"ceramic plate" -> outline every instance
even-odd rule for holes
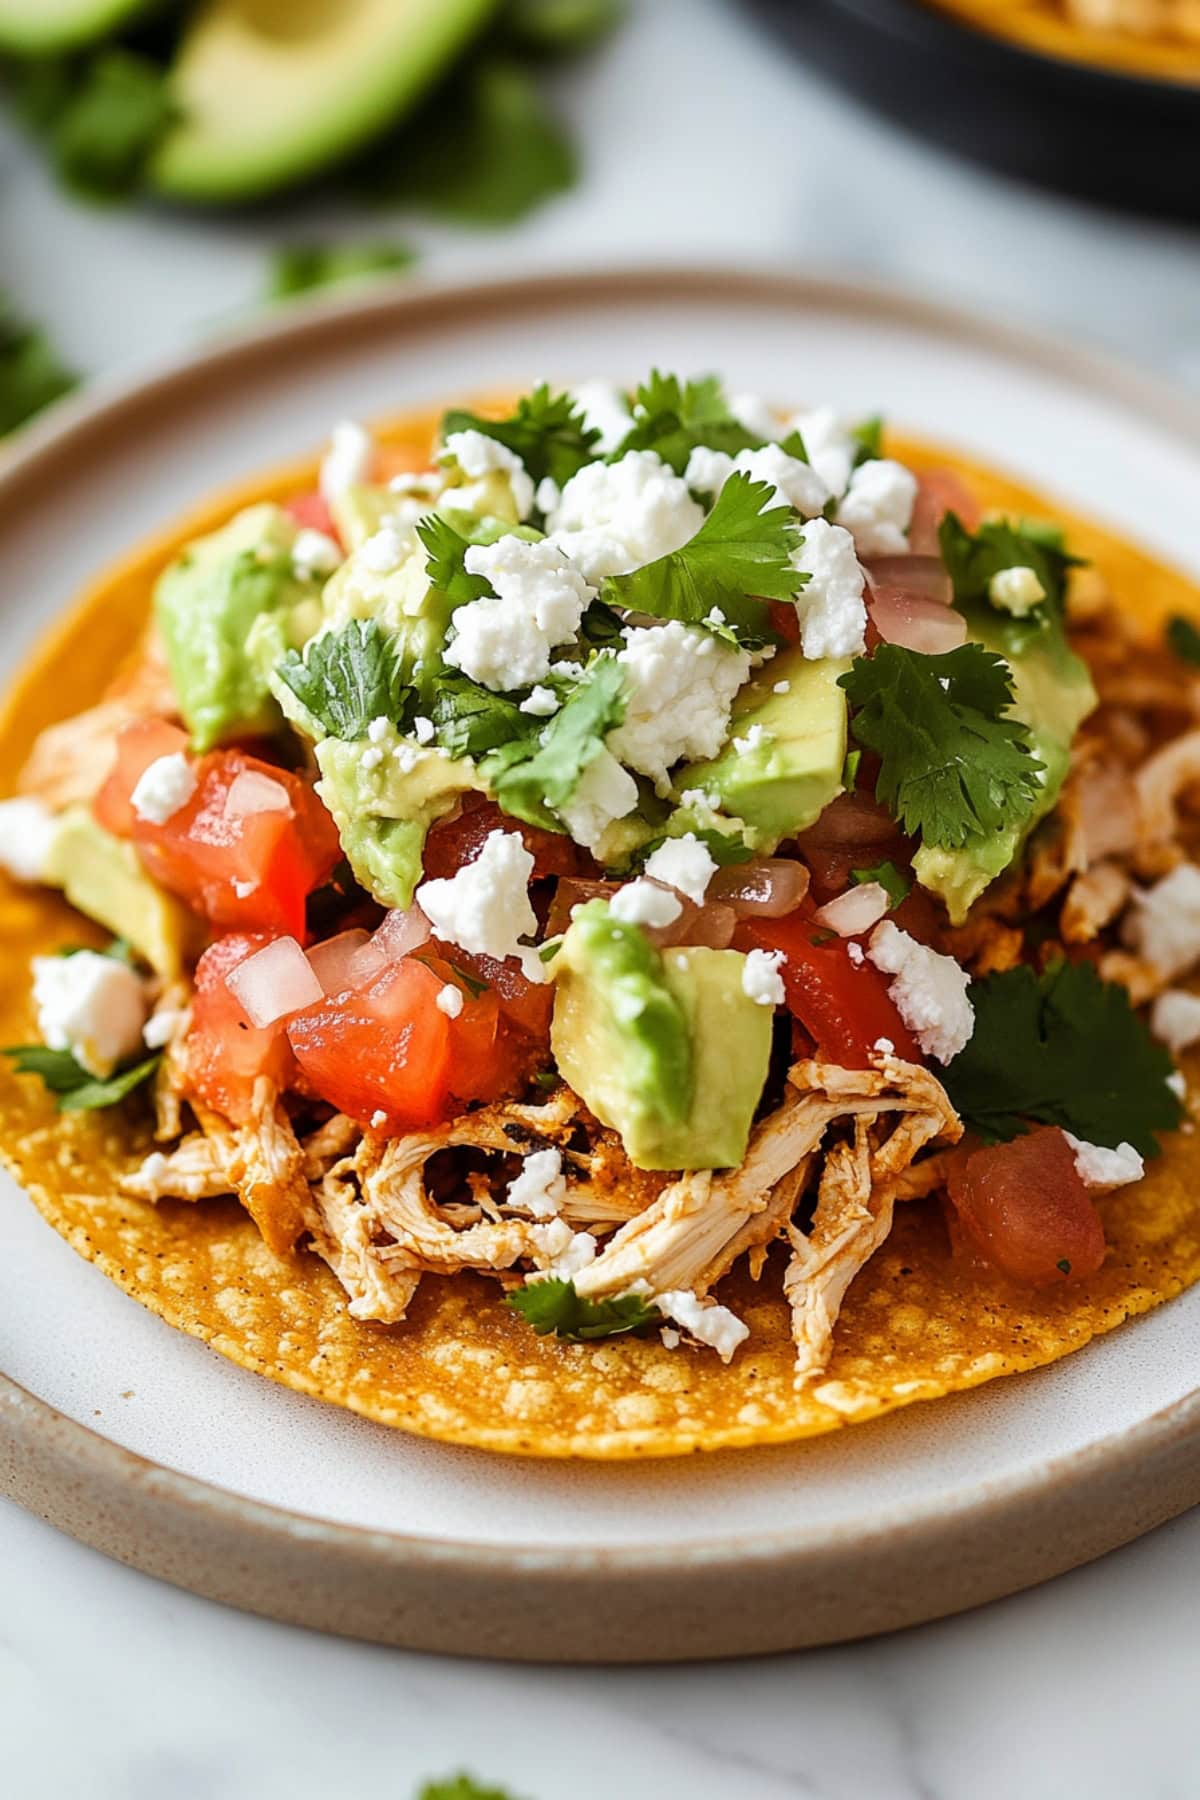
[[[503,1459],[408,1438],[270,1385],[165,1327],[69,1251],[5,1177],[0,1202],[0,1488],[106,1552],[208,1595],[288,1619],[416,1647],[522,1657],[636,1660],[741,1653],[830,1641],[937,1616],[1015,1589],[1110,1549],[1200,1499],[1200,1400],[1195,1373],[1200,1287],[1051,1368],[794,1447],[646,1465],[567,1465]],[[280,317],[253,335],[208,349],[130,388],[94,391],[34,428],[0,474],[0,655],[9,669],[89,573],[216,486],[318,445],[334,417],[419,407],[466,391],[599,374],[632,381],[650,366],[725,371],[733,383],[793,402],[828,399],[852,414],[884,407],[895,422],[996,461],[1199,573],[1200,433],[1188,409],[1141,377],[1052,344],[880,292],[782,277],[692,271],[547,278],[479,289],[402,286]]]

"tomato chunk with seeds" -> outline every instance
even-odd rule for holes
[[[294,496],[284,504],[284,509],[300,528],[316,530],[338,542],[339,535],[327,502],[319,491],[314,490]]]
[[[975,1150],[951,1171],[948,1194],[960,1221],[987,1260],[1015,1280],[1037,1287],[1081,1279],[1096,1272],[1104,1260],[1105,1242],[1101,1221],[1088,1191],[1075,1166],[1075,1152],[1059,1128],[1044,1127],[1006,1143]]]
[[[197,786],[192,798],[163,824],[136,819],[132,836],[148,872],[159,884],[179,896],[219,928],[287,934],[305,942],[305,905],[308,895],[325,881],[340,858],[340,846],[334,822],[308,783],[300,777],[237,751],[215,751],[196,761]]]
[[[144,718],[130,721],[117,736],[114,765],[93,800],[93,813],[98,823],[117,836],[130,837],[137,821],[131,802],[131,796],[141,777],[150,766],[162,757],[187,752],[190,739],[182,729],[159,718]]]
[[[255,1082],[265,1076],[281,1091],[294,1085],[297,1072],[283,1019],[263,1028],[253,1026],[227,984],[227,976],[244,961],[274,940],[267,934],[229,934],[217,940],[202,956],[196,970],[191,1029],[186,1040],[189,1082],[198,1097],[238,1125],[249,1119]]]
[[[733,939],[736,949],[782,950],[785,955],[781,970],[787,1006],[816,1044],[819,1058],[847,1068],[871,1068],[873,1046],[881,1039],[889,1040],[900,1059],[920,1064],[925,1059],[891,998],[885,977],[866,959],[857,964],[850,956],[848,941],[821,931],[812,920],[812,907],[808,903],[782,919],[743,920]]]

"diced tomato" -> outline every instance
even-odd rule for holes
[[[422,859],[425,876],[430,879],[450,878],[478,856],[488,835],[497,829],[520,835],[526,847],[535,858],[533,878],[584,873],[594,867],[591,858],[567,836],[540,829],[504,814],[495,803],[478,796],[467,796],[458,816],[435,824],[427,836]]]
[[[191,1029],[186,1040],[190,1081],[199,1098],[238,1124],[248,1120],[255,1081],[265,1075],[281,1090],[294,1085],[296,1070],[282,1019],[262,1029],[252,1026],[225,979],[242,962],[272,941],[268,934],[231,934],[218,939],[202,956],[196,970]]]
[[[772,630],[788,645],[794,645],[800,641],[801,631],[798,612],[794,603],[784,601],[771,603],[769,607],[769,620]]]
[[[298,526],[319,531],[339,542],[339,535],[328,505],[320,492],[315,490],[294,496],[284,504],[284,509]]]
[[[316,1093],[361,1123],[369,1123],[381,1112],[392,1129],[432,1124],[445,1116],[452,1064],[452,1020],[436,1004],[443,982],[438,973],[411,957],[390,966],[364,987],[328,998],[291,1019],[286,1030],[297,1062]]]
[[[237,751],[216,751],[196,761],[197,788],[191,799],[163,824],[135,819],[133,837],[145,866],[153,878],[224,930],[262,930],[306,940],[305,907],[307,896],[327,878],[341,856],[335,824],[309,784],[300,777]],[[247,775],[257,778],[256,804],[271,794],[264,781],[286,793],[286,804],[263,810],[245,810],[233,788]]]
[[[947,511],[954,510],[968,530],[976,530],[982,517],[981,509],[973,493],[959,474],[951,469],[932,469],[921,474],[909,534],[910,551],[919,554],[935,554],[939,551],[938,528],[941,520]]]
[[[743,920],[733,940],[737,949],[783,950],[785,958],[781,970],[788,1007],[816,1043],[819,1058],[849,1068],[870,1068],[871,1052],[878,1039],[890,1040],[899,1058],[921,1064],[923,1055],[891,999],[885,978],[867,959],[857,965],[849,955],[848,940],[824,934],[813,924],[811,906],[807,902],[795,912],[779,920]]]
[[[475,995],[462,976],[462,952],[454,951],[455,964],[424,950],[415,954],[444,984],[457,987],[464,997],[462,1011],[450,1021],[450,1058],[448,1084],[450,1093],[460,1100],[497,1100],[517,1087],[526,1058],[509,1023],[500,989],[491,985]]]
[[[957,1217],[987,1260],[1017,1281],[1041,1287],[1083,1278],[1099,1270],[1105,1255],[1103,1226],[1087,1189],[1076,1169],[1073,1150],[1060,1129],[1045,1126],[1008,1143],[976,1150],[951,1170],[949,1192]]]
[[[434,939],[430,947],[437,955],[478,982],[483,982],[497,994],[502,1015],[513,1025],[533,1038],[543,1040],[548,1036],[553,1000],[553,986],[549,983],[531,982],[515,961],[499,961],[484,954],[467,952],[455,945],[443,944]]]
[[[158,718],[135,719],[123,728],[116,739],[116,755],[111,771],[93,800],[93,813],[98,822],[110,832],[123,837],[131,836],[136,822],[131,803],[132,793],[144,771],[161,757],[187,751],[188,735],[178,727]]]
[[[890,859],[903,869],[910,863],[911,847],[889,815],[874,801],[869,792],[860,790],[839,795],[823,812],[819,820],[796,839],[797,846],[812,875],[812,894],[819,904],[846,890],[855,868],[872,867]]]

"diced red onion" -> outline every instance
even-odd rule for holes
[[[737,924],[738,916],[733,906],[707,901],[689,926],[683,942],[689,946],[699,946],[720,950],[727,949],[732,943]]]
[[[665,884],[651,881],[651,885],[664,888],[679,905],[680,912],[669,924],[659,927],[644,927],[646,935],[657,948],[661,949],[675,946],[690,940],[688,934],[692,924],[701,910],[694,901]]]
[[[762,858],[743,864],[727,866],[718,870],[710,882],[707,894],[708,901],[724,903],[739,917],[755,916],[773,918],[785,916],[794,910],[806,894],[810,879],[809,871],[801,862],[785,858]]]
[[[593,899],[609,899],[618,889],[619,883],[565,876],[558,881],[546,924],[546,937],[555,937],[565,932],[569,927],[573,910]]]
[[[900,589],[913,596],[937,601],[948,607],[953,601],[953,583],[940,556],[904,553],[871,558],[866,564],[872,587],[882,589]]]
[[[432,934],[431,926],[419,906],[413,904],[408,909],[390,911],[371,938],[371,945],[388,963],[397,961],[425,944]]]
[[[293,937],[281,937],[249,956],[226,976],[226,984],[253,1026],[262,1028],[313,1005],[324,997],[322,986],[302,948]]]
[[[871,930],[888,912],[890,903],[888,894],[880,883],[871,882],[851,887],[819,909],[814,915],[814,923],[847,938],[860,936]]]
[[[887,813],[866,793],[846,792],[837,796],[823,811],[818,819],[797,839],[802,847],[838,848],[886,843],[896,838],[898,828]]]
[[[224,809],[226,817],[243,817],[265,813],[286,812],[290,814],[292,810],[290,797],[287,789],[283,784],[256,770],[243,769],[236,775],[227,792]]]
[[[909,592],[903,588],[890,586],[872,588],[868,604],[871,619],[882,641],[930,655],[943,654],[959,647],[967,641],[967,622],[956,610],[941,603]]]

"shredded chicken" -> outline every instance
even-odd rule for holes
[[[154,631],[148,631],[135,658],[93,707],[45,728],[35,739],[17,782],[19,792],[39,798],[54,811],[92,800],[113,766],[116,736],[129,721],[141,717],[176,718],[179,712],[160,641]]]
[[[1100,862],[1077,876],[1069,888],[1060,917],[1060,931],[1066,943],[1086,943],[1092,941],[1117,918],[1127,904],[1132,891],[1132,882],[1128,873],[1115,862]]]
[[[305,1157],[275,1086],[264,1076],[255,1082],[250,1119],[244,1126],[235,1126],[209,1109],[193,1103],[202,1129],[212,1138],[223,1161],[229,1185],[250,1214],[268,1246],[279,1254],[289,1251],[307,1227],[311,1197],[305,1174]]]
[[[1178,823],[1177,811],[1180,800],[1189,790],[1200,788],[1200,728],[1170,741],[1147,760],[1138,771],[1135,780],[1142,815],[1144,836],[1153,845],[1174,839]]]
[[[380,1261],[372,1241],[372,1214],[359,1198],[352,1158],[331,1168],[313,1189],[307,1222],[313,1248],[326,1261],[348,1296],[350,1314],[357,1319],[387,1324],[402,1323],[421,1279],[420,1267],[386,1268]]]
[[[189,1133],[171,1152],[154,1151],[146,1158],[138,1169],[122,1177],[120,1185],[124,1192],[148,1201],[170,1198],[192,1201],[230,1194],[233,1190],[222,1149],[214,1138],[202,1132]]]

